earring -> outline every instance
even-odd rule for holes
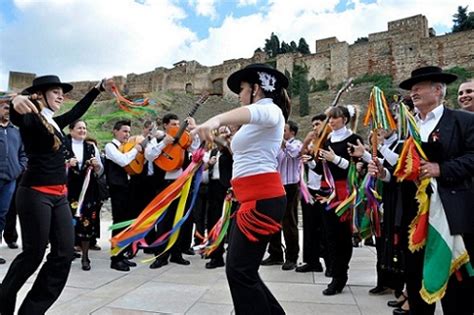
[[[253,94],[252,92],[252,96],[256,96],[256,95],[255,91]]]

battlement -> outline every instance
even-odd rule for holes
[[[182,60],[175,63],[171,69],[160,67],[145,73],[116,77],[119,85],[128,96],[136,97],[155,91],[170,91],[181,93],[199,94],[206,90],[215,95],[234,96],[225,83],[229,75],[249,64],[271,62],[282,72],[292,75],[294,65],[305,65],[308,69],[308,80],[326,80],[332,88],[348,77],[355,77],[367,74],[387,74],[392,76],[396,82],[402,80],[414,69],[423,65],[437,65],[444,68],[459,66],[470,70],[474,70],[474,59],[471,54],[474,46],[474,30],[438,36],[429,28],[428,19],[420,14],[414,16],[388,22],[387,30],[368,34],[368,41],[351,44],[341,42],[335,37],[331,37],[315,40],[315,54],[303,55],[296,53],[279,54],[275,59],[270,59],[264,51],[256,51],[252,57],[226,60],[222,64],[210,67],[204,66],[195,61]],[[31,73],[10,72],[9,91],[20,91],[31,83],[36,75]],[[84,82],[72,82],[74,89],[68,96],[75,99],[82,97],[96,82],[82,81]]]

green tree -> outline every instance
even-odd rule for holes
[[[298,51],[298,47],[295,41],[292,41],[290,42],[291,52],[296,52]]]
[[[311,53],[308,45],[304,38],[300,38],[297,49],[300,53],[305,54],[309,54]]]
[[[353,43],[355,44],[359,43],[368,42],[368,37],[360,37]]]
[[[287,53],[291,52],[291,46],[284,41],[282,41],[280,51],[280,53]]]
[[[271,58],[275,57],[276,55],[280,53],[280,42],[277,35],[276,35],[272,32],[270,37],[269,39],[265,39],[265,43],[264,50]]]
[[[453,15],[453,22],[454,24],[452,29],[453,33],[458,32],[474,29],[474,12],[469,12],[468,14],[468,6],[465,7],[459,6],[458,7],[457,13]]]

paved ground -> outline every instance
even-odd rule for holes
[[[172,263],[159,269],[149,269],[147,264],[141,263],[129,273],[118,272],[109,268],[108,248],[106,228],[110,222],[103,220],[103,236],[99,243],[104,250],[91,252],[92,270],[88,272],[82,271],[79,259],[75,261],[66,287],[59,299],[47,314],[64,315],[87,314],[102,315],[115,314],[119,315],[160,314],[233,314],[232,302],[223,267],[209,271],[204,268],[205,261],[198,256],[184,256],[192,261],[190,266],[181,266]],[[377,296],[368,296],[368,290],[375,284],[375,249],[371,247],[355,248],[351,263],[348,284],[342,293],[331,297],[322,296],[322,291],[330,280],[320,273],[311,273],[303,274],[292,271],[282,271],[280,266],[261,267],[260,274],[288,314],[352,314],[371,315],[392,314],[392,310],[386,306],[386,302],[393,298],[392,294]],[[7,265],[0,265],[0,277],[3,278],[12,259],[18,254],[20,250],[10,250],[3,244],[0,248],[0,255],[7,259]],[[18,301],[22,300],[32,283],[31,279],[19,293]],[[136,262],[151,257],[141,253],[135,258]]]

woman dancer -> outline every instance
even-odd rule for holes
[[[226,262],[226,272],[236,314],[284,314],[284,310],[259,277],[258,269],[271,235],[279,231],[286,204],[286,197],[277,168],[277,155],[281,145],[285,123],[289,115],[290,103],[286,90],[289,81],[282,73],[264,64],[252,64],[232,74],[226,82],[230,90],[239,95],[241,107],[213,117],[192,131],[204,140],[213,141],[213,132],[223,125],[243,125],[234,136],[231,145],[234,160],[232,185],[234,193],[240,205],[233,223],[237,226],[230,229],[229,245]]]
[[[319,153],[320,159],[325,160],[334,180],[335,188],[335,197],[331,203],[337,204],[345,200],[349,194],[347,190],[346,185],[351,158],[348,152],[348,148],[349,144],[356,144],[358,139],[362,144],[362,139],[359,135],[355,134],[346,126],[352,119],[356,115],[351,115],[346,107],[342,106],[337,106],[330,109],[328,114],[329,120],[329,124],[332,130]],[[341,220],[334,211],[334,206],[329,205],[329,209],[323,213],[323,220],[328,241],[328,246],[329,266],[325,267],[331,271],[332,281],[323,292],[324,295],[334,295],[341,292],[345,285],[348,278],[347,273],[352,253],[352,231],[351,220]],[[319,174],[324,175],[321,183],[321,188],[328,188],[328,180],[325,176],[321,162],[317,164],[315,171]]]
[[[14,97],[10,109],[12,122],[19,127],[28,159],[28,164],[16,195],[17,208],[21,226],[23,250],[13,261],[0,287],[0,314],[5,315],[14,314],[16,297],[17,293],[30,276],[36,271],[43,259],[48,243],[50,243],[50,251],[34,282],[19,309],[17,314],[44,314],[60,295],[67,281],[73,255],[74,237],[71,212],[66,195],[67,191],[66,186],[67,181],[65,160],[68,155],[63,143],[64,139],[63,128],[79,118],[85,113],[99,93],[111,85],[112,80],[100,82],[89,92],[69,111],[53,119],[53,115],[63,106],[64,94],[74,88],[70,84],[62,83],[57,76],[49,75],[35,78],[32,86],[24,90],[32,99],[37,95],[36,106],[27,96],[21,95]]]

